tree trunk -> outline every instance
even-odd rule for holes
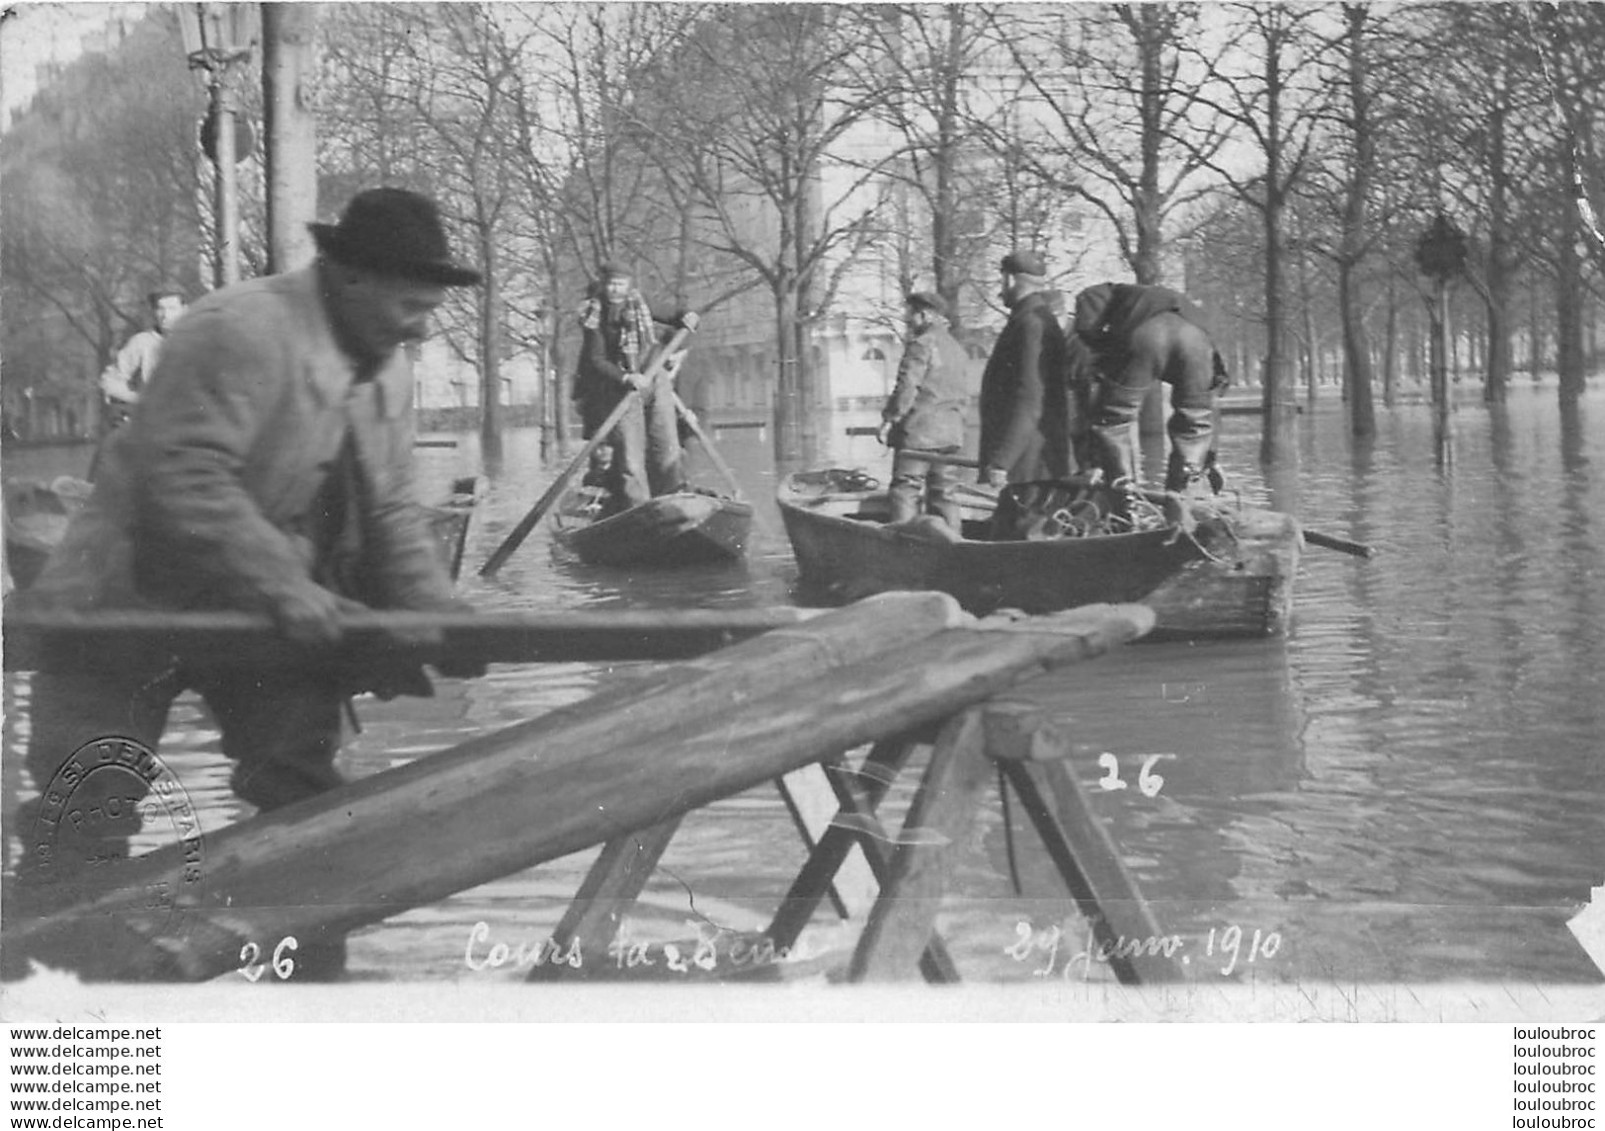
[[[1286,328],[1283,288],[1283,251],[1282,222],[1286,187],[1282,182],[1282,146],[1281,99],[1283,82],[1279,42],[1268,37],[1264,74],[1266,83],[1265,198],[1262,214],[1264,231],[1266,371],[1263,404],[1263,430],[1260,457],[1264,464],[1296,459],[1294,436],[1295,401],[1289,388],[1285,354]]]
[[[777,462],[788,466],[802,462],[802,431],[800,418],[803,410],[799,380],[797,294],[794,276],[783,273],[772,287],[776,318],[777,367],[775,389],[774,417],[775,427],[774,452]]]
[[[500,357],[501,299],[498,281],[498,254],[490,224],[482,222],[477,229],[480,239],[480,259],[484,278],[480,296],[479,350],[481,374],[481,448],[486,458],[497,459],[501,453],[500,393],[501,389]]]
[[[1141,133],[1140,139],[1141,161],[1133,203],[1136,249],[1132,267],[1138,284],[1157,285],[1162,279],[1163,240],[1160,191],[1161,148],[1164,137],[1163,112],[1167,89],[1163,67],[1163,49],[1167,36],[1161,22],[1174,18],[1160,6],[1141,5],[1136,11],[1141,30],[1137,42],[1141,71],[1140,107]],[[1160,435],[1165,431],[1163,382],[1155,382],[1141,409],[1138,424],[1140,435]]]
[[[1396,291],[1393,280],[1390,276],[1387,293],[1387,308],[1385,324],[1385,347],[1383,357],[1383,392],[1385,405],[1392,408],[1395,403],[1398,374],[1398,353],[1399,347]],[[1375,432],[1374,413],[1372,419],[1371,435]]]
[[[1568,230],[1560,240],[1555,293],[1556,301],[1556,365],[1559,381],[1559,397],[1563,402],[1577,400],[1583,392],[1585,372],[1582,331],[1583,293],[1582,265],[1574,238]]]
[[[1372,361],[1353,268],[1344,262],[1339,264],[1339,282],[1345,364],[1345,379],[1348,390],[1351,434],[1357,437],[1372,437],[1376,431],[1372,392]],[[1391,399],[1391,354],[1389,361],[1388,394]],[[1389,316],[1390,351],[1393,315],[1390,307]]]
[[[1348,78],[1354,140],[1354,167],[1346,192],[1341,254],[1338,262],[1340,313],[1344,359],[1344,387],[1350,410],[1350,432],[1357,437],[1372,437],[1376,430],[1372,393],[1372,359],[1364,323],[1363,306],[1355,273],[1366,251],[1367,201],[1370,190],[1375,145],[1370,114],[1370,93],[1366,84],[1367,72],[1365,26],[1367,7],[1348,3],[1343,7],[1348,28]],[[1390,350],[1393,313],[1390,306]]]
[[[1484,373],[1484,399],[1486,403],[1504,403],[1511,369],[1511,333],[1509,316],[1516,264],[1509,214],[1509,192],[1511,177],[1507,167],[1506,140],[1507,105],[1503,98],[1489,117],[1488,132],[1489,156],[1489,246],[1487,292],[1487,364]]]
[[[267,181],[268,273],[277,274],[303,265],[312,260],[315,250],[307,224],[317,219],[317,141],[316,118],[306,92],[306,83],[315,76],[318,62],[315,41],[318,3],[263,3],[262,8],[264,117]]]
[[[1543,343],[1543,326],[1540,299],[1540,289],[1536,284],[1536,280],[1530,280],[1529,285],[1530,308],[1529,345],[1529,366],[1531,379],[1535,382],[1539,380],[1543,367],[1544,358]]]

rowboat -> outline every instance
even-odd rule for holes
[[[753,522],[752,504],[705,490],[687,489],[658,496],[614,514],[606,514],[606,490],[592,486],[582,486],[569,493],[553,511],[553,528],[558,542],[588,564],[614,567],[691,565],[739,559],[744,557]]]
[[[1149,638],[1178,639],[1275,635],[1287,630],[1300,544],[1300,527],[1289,515],[1243,507],[1228,513],[1215,505],[1157,492],[1148,494],[1160,516],[1152,527],[1124,533],[998,541],[989,539],[995,503],[976,494],[962,503],[962,533],[930,517],[890,526],[887,494],[857,473],[836,470],[794,474],[780,483],[777,502],[798,563],[800,596],[837,604],[892,589],[935,589],[948,593],[976,615],[1012,608],[1033,615],[1100,602],[1139,602],[1156,611],[1156,628]]]
[[[438,543],[453,580],[458,579],[472,516],[480,494],[480,479],[476,476],[454,478],[450,494],[439,504],[423,508],[431,531]]]
[[[5,557],[6,572],[16,588],[25,590],[34,582],[54,547],[59,543],[72,516],[82,509],[92,490],[91,483],[71,476],[61,476],[49,481],[19,480],[4,485]],[[473,476],[454,479],[449,495],[438,505],[423,508],[427,522],[454,580],[459,572],[472,514],[479,497],[479,479]]]
[[[31,479],[17,480],[4,485],[4,505],[5,564],[8,576],[16,588],[27,588],[37,577],[54,547],[61,539],[72,516],[82,509],[93,487],[86,480],[64,475],[47,481]]]

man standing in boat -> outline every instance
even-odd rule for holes
[[[165,338],[155,379],[141,393],[145,406],[105,450],[105,473],[25,598],[30,608],[75,610],[112,608],[241,610],[269,614],[285,637],[306,648],[306,662],[293,668],[251,665],[192,671],[158,650],[117,658],[81,654],[51,661],[33,677],[27,766],[42,791],[85,745],[117,735],[156,749],[174,696],[186,688],[199,692],[219,725],[234,794],[266,813],[337,787],[342,703],[357,691],[430,695],[428,679],[417,665],[390,663],[355,671],[322,658],[342,634],[342,616],[365,609],[460,610],[442,555],[413,496],[412,369],[406,346],[423,338],[447,287],[476,284],[480,274],[453,263],[434,202],[410,191],[385,187],[357,194],[336,225],[311,224],[320,257],[308,268],[224,287],[199,300]],[[23,888],[79,879],[87,864],[124,856],[140,821],[132,804],[122,804],[123,818],[63,832],[50,861],[25,860],[17,875]],[[295,978],[337,977],[346,963],[343,935],[299,939]],[[25,830],[36,826],[41,801],[17,823]],[[139,779],[120,774],[116,786],[131,793]],[[441,674],[470,676],[484,669],[471,666]]]
[[[618,511],[685,488],[672,370],[667,365],[651,382],[643,375],[658,340],[657,323],[695,328],[698,315],[686,310],[667,315],[656,312],[634,286],[630,270],[610,262],[599,269],[600,284],[582,307],[580,318],[583,338],[573,396],[579,408],[585,437],[589,439],[626,394],[635,389],[642,394],[618,424],[607,443],[610,458],[593,468],[592,481],[598,480],[610,490],[610,507]]]
[[[963,445],[967,354],[949,332],[947,303],[938,293],[914,292],[906,300],[911,335],[905,346],[893,390],[884,407],[878,435],[880,442],[895,449],[889,497],[892,523],[909,521],[924,512],[939,516],[956,531],[961,527],[958,506],[950,493],[953,480],[949,465],[920,458],[908,449],[955,455]]]
[[[980,483],[999,488],[1009,483],[1064,477],[1070,469],[1066,391],[1062,376],[1065,362],[1065,340],[1048,298],[1045,263],[1035,252],[1015,251],[1003,258],[1001,298],[1011,314],[995,344],[983,374],[981,392]]]
[[[1085,349],[1074,352],[1087,361],[1072,365],[1071,383],[1078,398],[1087,402],[1089,421],[1087,459],[1102,469],[1109,482],[1137,481],[1139,473],[1135,430],[1140,407],[1157,380],[1170,384],[1172,413],[1166,425],[1171,447],[1165,483],[1166,490],[1179,491],[1205,477],[1217,494],[1224,483],[1213,450],[1214,396],[1229,383],[1223,360],[1212,344],[1199,309],[1182,294],[1161,286],[1106,283],[1082,290],[1076,302],[1071,332]]]

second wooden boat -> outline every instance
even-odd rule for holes
[[[70,476],[61,476],[49,481],[20,480],[4,485],[5,562],[7,574],[16,588],[25,590],[33,583],[73,517],[84,505],[94,488],[90,482]],[[479,497],[479,478],[472,476],[454,479],[449,496],[437,505],[424,507],[423,513],[453,579],[458,577],[472,515]]]
[[[582,487],[571,493],[553,512],[557,540],[588,564],[616,567],[667,567],[724,561],[744,558],[753,523],[753,508],[749,503],[706,491],[688,490],[666,494],[604,517],[604,494],[599,488]]]
[[[965,506],[962,537],[934,519],[889,526],[887,496],[848,471],[795,474],[782,482],[776,499],[797,559],[803,593],[834,604],[893,589],[934,589],[949,593],[977,615],[1011,607],[1033,615],[1098,602],[1141,602],[1156,611],[1155,636],[1170,639],[1268,635],[1283,632],[1289,624],[1300,541],[1299,525],[1286,514],[1245,508],[1230,515],[1170,495],[1168,521],[1131,533],[1005,541],[988,540],[992,506]]]

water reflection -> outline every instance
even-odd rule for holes
[[[1068,728],[1077,745],[1072,766],[1167,929],[1198,940],[1228,927],[1278,933],[1286,942],[1274,959],[1236,969],[1233,978],[1565,980],[1596,976],[1563,925],[1605,870],[1605,554],[1598,526],[1605,493],[1590,476],[1585,411],[1602,412],[1597,391],[1572,413],[1558,411],[1553,390],[1520,387],[1503,409],[1459,413],[1457,462],[1441,472],[1433,462],[1431,408],[1418,404],[1381,412],[1374,442],[1354,444],[1340,404],[1322,405],[1298,418],[1298,463],[1263,471],[1254,418],[1227,418],[1221,445],[1228,473],[1245,500],[1295,510],[1307,526],[1379,547],[1369,563],[1312,547],[1300,568],[1294,629],[1285,641],[1141,646],[1034,681],[1027,692]],[[788,602],[796,573],[772,497],[777,476],[768,436],[756,430],[727,430],[718,442],[758,508],[754,544],[746,564],[663,572],[594,570],[566,557],[540,528],[493,580],[473,573],[551,480],[534,431],[510,432],[473,532],[462,589],[484,609],[758,606]],[[763,788],[688,818],[631,929],[683,935],[700,914],[732,927],[762,924],[804,855],[777,794]],[[365,728],[341,757],[349,774],[368,774],[586,696],[636,672],[631,664],[504,667],[470,686],[443,682],[436,700],[359,705]],[[364,932],[352,954],[368,975],[412,979],[463,978],[462,946],[476,921],[513,940],[537,938],[552,927],[590,859],[586,855],[498,881]],[[963,970],[974,979],[1031,979],[1029,967],[1002,957],[1018,922],[1061,923],[1070,911],[1017,805],[1006,837],[1002,805],[994,793],[961,870],[962,892],[942,923]],[[237,819],[214,731],[194,703],[182,701],[167,743],[209,824]],[[457,435],[457,447],[418,450],[424,497],[483,467],[477,435]],[[890,458],[871,438],[845,434],[868,417],[837,418],[821,438],[831,461],[886,478]],[[4,784],[8,808],[24,790],[16,769],[26,728],[27,679],[7,677]],[[72,472],[65,456],[7,452],[7,474]],[[1024,892],[1009,882],[1010,839]],[[894,816],[909,799],[906,785],[888,803]],[[716,482],[712,469],[695,455],[700,481]],[[1162,439],[1144,454],[1162,468]]]

